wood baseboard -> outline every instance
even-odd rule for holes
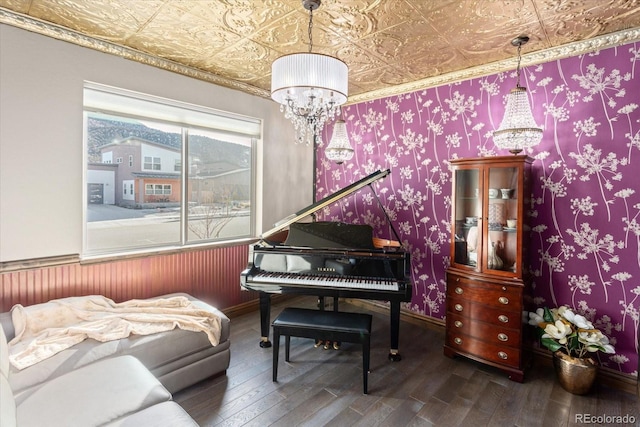
[[[239,316],[253,312],[259,310],[259,299],[255,299],[250,301],[220,310],[230,318]],[[271,298],[272,303],[285,300],[294,298],[296,296],[292,295],[274,294]]]
[[[640,391],[638,385],[638,379],[631,375],[622,373],[606,368],[600,368],[598,375],[598,380],[600,384],[629,393],[640,396]],[[444,331],[445,326],[445,322],[441,320],[432,318],[405,310],[401,310],[401,320],[423,327],[434,329],[440,329]],[[549,351],[537,348],[531,348],[533,355],[533,362],[534,366],[545,366],[551,368],[553,367],[552,355]],[[380,313],[388,313],[388,305],[375,301],[349,299],[348,303],[358,306],[365,307],[370,310]]]
[[[608,368],[601,367],[598,372],[597,381],[603,385],[636,395],[639,391],[637,378],[631,375],[622,373]],[[547,350],[536,348],[532,348],[531,350],[533,354],[533,363],[537,366],[544,366],[553,369],[553,358],[552,353]]]

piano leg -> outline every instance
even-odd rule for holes
[[[390,361],[401,361],[401,356],[398,351],[399,345],[399,336],[400,314],[400,301],[391,301],[390,304],[390,352],[388,357]]]
[[[259,344],[261,348],[267,348],[271,347],[271,342],[269,341],[270,321],[270,294],[263,292],[259,292],[259,298],[260,316],[261,332],[262,336]]]

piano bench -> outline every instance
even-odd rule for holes
[[[287,307],[272,321],[273,333],[273,382],[277,381],[280,336],[285,335],[285,360],[289,362],[290,346],[290,336],[317,339],[341,342],[360,343],[362,347],[363,363],[363,386],[364,394],[368,394],[368,376],[370,361],[370,340],[372,316],[368,314],[317,310]]]

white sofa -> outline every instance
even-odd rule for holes
[[[225,373],[230,361],[230,322],[227,316],[215,308],[186,294],[169,294],[157,298],[181,295],[188,297],[197,307],[216,313],[221,319],[221,331],[219,344],[212,347],[205,333],[178,329],[145,336],[134,336],[116,341],[102,342],[88,339],[29,367],[19,370],[9,364],[7,341],[14,337],[14,328],[9,313],[0,313],[0,426],[90,426],[97,425],[166,426],[197,425],[179,405],[171,400],[171,394],[210,376]]]

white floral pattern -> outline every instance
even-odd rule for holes
[[[600,356],[601,364],[624,373],[636,374],[640,299],[640,194],[637,190],[640,161],[640,79],[635,78],[640,55],[639,42],[522,69],[536,120],[545,130],[541,144],[527,153],[533,157],[533,191],[529,214],[532,231],[530,268],[534,276],[534,300],[537,306],[570,306],[610,337],[617,354]],[[391,175],[373,185],[383,207],[412,258],[413,299],[405,308],[420,314],[442,319],[445,314],[445,271],[450,261],[451,172],[448,159],[509,154],[496,149],[491,132],[497,128],[504,110],[505,96],[515,84],[514,71],[347,106],[343,112],[355,154],[351,161],[340,165],[330,163],[323,155],[324,143],[318,145],[317,197],[323,197],[379,169],[391,169]],[[395,239],[383,213],[371,192],[363,188],[355,196],[324,209],[319,219],[372,225],[378,237]],[[329,141],[332,130],[330,126],[323,133],[323,141]]]

